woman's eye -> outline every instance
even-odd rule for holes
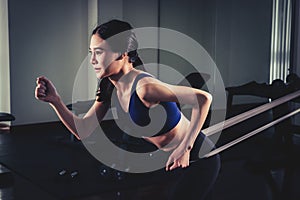
[[[100,55],[104,52],[102,51],[96,51],[96,53],[95,51],[96,55]]]
[[[99,51],[95,51],[93,52],[92,50],[90,50],[88,51],[89,55],[92,55],[94,53],[97,55],[101,55],[104,51],[98,50]]]

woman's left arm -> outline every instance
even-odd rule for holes
[[[212,100],[212,96],[208,93],[204,91],[190,88],[182,88],[182,90],[185,90],[180,97],[183,98],[183,102],[184,104],[188,103],[192,106],[192,110],[190,122],[190,125],[183,140],[179,145],[172,153],[169,158],[166,164],[166,170],[172,170],[178,167],[184,168],[189,166],[189,161],[190,151],[193,147],[194,143],[204,124],[207,117]],[[180,95],[180,93],[182,92],[178,91]]]
[[[187,167],[189,164],[189,152],[192,148],[197,137],[204,124],[207,117],[212,100],[212,96],[208,92],[190,87],[171,85],[161,82],[158,80],[152,80],[151,84],[147,83],[144,83],[143,87],[141,94],[145,101],[149,102],[153,102],[168,101],[178,102],[182,104],[188,104],[192,106],[192,111],[190,121],[190,125],[187,131],[187,133],[183,140],[170,156],[168,161],[166,165],[166,170],[171,170],[177,167]]]

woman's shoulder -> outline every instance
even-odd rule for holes
[[[136,77],[139,77],[137,76],[144,78],[144,77],[146,78],[150,78],[151,80],[155,80],[159,81],[159,78],[155,75],[147,71],[142,70],[138,69],[135,69],[136,73]]]
[[[153,77],[155,76],[149,73],[149,72],[137,69],[135,69],[137,77],[138,76],[146,76]]]
[[[145,84],[154,83],[158,83],[159,81],[154,75],[148,72],[140,70],[137,70],[136,76],[135,76],[134,80],[135,84],[138,84],[140,86]]]

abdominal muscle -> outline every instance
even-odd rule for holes
[[[161,150],[166,151],[170,151],[174,149],[178,146],[185,136],[187,130],[190,123],[190,122],[181,112],[181,118],[177,125],[170,131],[161,135],[152,137],[144,137],[145,140],[149,142],[154,144],[155,146]]]

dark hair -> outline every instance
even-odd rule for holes
[[[139,57],[137,52],[138,44],[135,33],[132,31],[133,27],[129,23],[122,21],[114,19],[114,20],[109,21],[98,26],[92,31],[92,35],[97,35],[104,40],[109,44],[113,52],[117,52],[122,54],[126,52],[129,58],[129,62],[133,64],[133,67],[140,67],[140,69],[143,69],[143,63]],[[111,96],[114,89],[114,85],[110,82],[108,78],[104,78],[98,81],[98,85],[96,95],[97,96],[96,100],[103,102],[110,102]]]
[[[133,66],[136,67],[143,64],[137,53],[138,44],[135,33],[132,30],[133,28],[129,23],[122,21],[114,19],[114,20],[109,21],[98,26],[93,30],[92,35],[97,35],[107,42],[110,46],[113,52],[117,52],[123,54],[123,53],[127,53],[129,58],[129,62],[133,63]]]

